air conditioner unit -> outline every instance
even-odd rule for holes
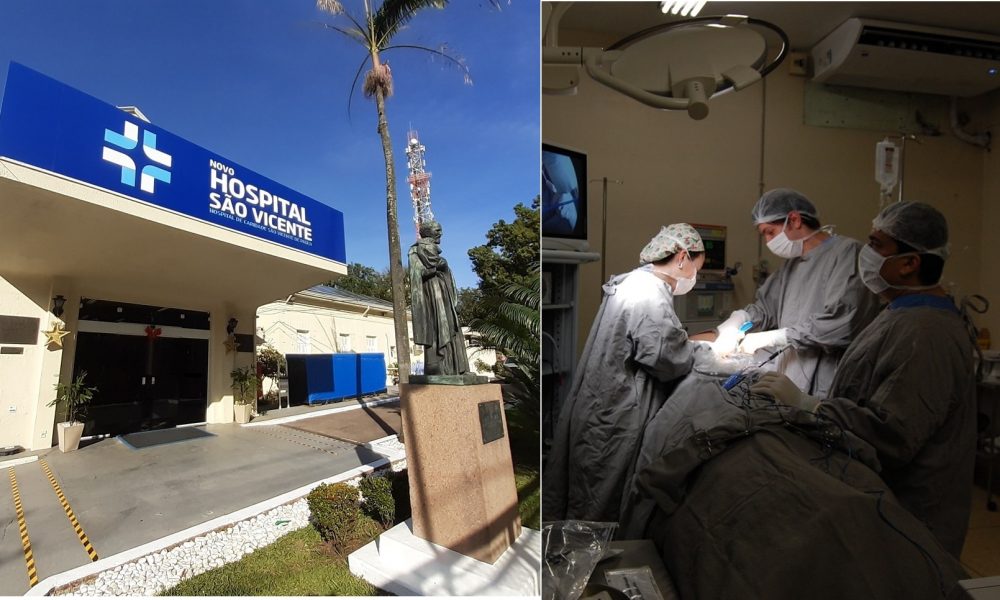
[[[988,35],[931,27],[856,18],[850,18],[817,44],[811,51],[814,81],[830,84],[966,97],[975,96],[1000,87],[1000,38]]]

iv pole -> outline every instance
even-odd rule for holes
[[[907,139],[910,139],[920,143],[915,134],[901,134],[899,177],[899,188],[897,200],[899,202],[903,202],[904,171],[906,154],[905,153],[905,143]]]
[[[608,186],[609,181],[621,185],[625,184],[623,180],[611,179],[604,177],[603,178],[590,180],[591,182],[602,181],[602,230],[601,253],[601,266],[602,270],[600,283],[603,285],[607,281],[606,267],[607,257],[606,259],[607,219],[607,208]]]
[[[900,137],[899,162],[899,185],[897,198],[897,202],[902,202],[903,200],[904,174],[905,162],[905,145],[907,138],[918,143],[921,143],[915,134],[904,134],[906,133],[891,137]]]

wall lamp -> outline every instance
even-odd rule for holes
[[[226,329],[227,335],[232,336],[237,328],[238,322],[237,318],[230,318],[227,323]]]
[[[52,308],[51,312],[55,317],[60,318],[64,311],[64,306],[66,299],[62,294],[52,297]]]

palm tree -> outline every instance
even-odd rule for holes
[[[410,367],[409,346],[404,289],[404,273],[401,260],[393,153],[386,116],[385,101],[393,92],[393,82],[390,67],[382,58],[382,54],[390,50],[405,49],[424,51],[443,58],[462,69],[466,83],[470,82],[468,70],[463,61],[442,50],[415,45],[393,45],[392,40],[395,34],[423,8],[443,8],[449,0],[385,0],[376,8],[376,0],[364,0],[364,15],[358,18],[346,11],[339,0],[316,0],[317,8],[334,16],[341,16],[350,22],[349,26],[325,24],[326,27],[341,34],[363,47],[365,55],[356,73],[350,92],[352,96],[362,71],[370,64],[370,68],[365,74],[362,90],[367,98],[374,98],[378,115],[378,132],[381,138],[386,174],[386,203],[389,249],[389,263],[398,364],[401,383],[407,383]]]
[[[539,269],[536,263],[532,269],[528,284],[512,283],[500,287],[498,295],[489,297],[486,301],[485,317],[473,320],[469,325],[471,329],[479,333],[481,337],[473,338],[472,345],[497,351],[506,356],[506,361],[500,366],[500,372],[506,382],[512,385],[507,389],[509,400],[518,406],[522,412],[537,419],[539,412],[540,354],[539,350],[540,330],[540,317],[539,313],[540,287]]]

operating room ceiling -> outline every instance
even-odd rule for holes
[[[793,50],[807,50],[849,17],[860,17],[948,28],[1000,36],[1000,2],[823,2],[811,1],[789,2],[717,2],[709,0],[700,16],[728,14],[740,14],[775,23],[787,33]],[[659,9],[659,2],[634,1],[630,2],[576,2],[562,19],[560,30],[577,30],[608,35],[609,40],[615,40],[650,26],[679,19],[671,15],[663,15]]]

